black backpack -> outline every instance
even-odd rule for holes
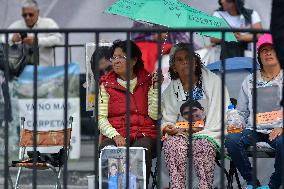
[[[16,76],[18,77],[22,72],[27,64],[32,64],[33,49],[28,45],[24,44],[15,44],[11,45],[7,44],[0,44],[0,70],[3,70],[4,72],[6,60],[8,59],[9,71],[11,78],[14,76]],[[8,48],[8,57],[6,57],[6,48]]]

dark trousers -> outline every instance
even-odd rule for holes
[[[156,157],[156,140],[148,137],[143,137],[138,139],[137,139],[132,142],[131,141],[130,147],[142,147],[148,149],[146,150],[145,150],[146,168],[146,183],[148,187],[152,164],[152,159]],[[116,145],[113,139],[107,138],[103,140],[100,146],[100,149],[104,148],[106,146],[112,145],[116,146]]]
[[[253,131],[246,129],[241,133],[236,133],[228,134],[225,139],[225,146],[236,167],[239,171],[242,176],[248,184],[252,185],[252,167],[246,152],[246,148],[253,145]],[[275,163],[274,165],[275,171],[270,178],[270,182],[269,184],[270,188],[275,189],[280,187],[281,183],[282,165],[281,167],[282,161],[283,139],[283,135],[279,136],[270,142],[268,134],[256,133],[256,140],[266,142],[272,146],[275,150]]]

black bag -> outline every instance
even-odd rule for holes
[[[5,63],[8,57],[9,69],[9,71],[11,76],[16,76],[18,77],[22,72],[24,68],[27,64],[32,64],[31,59],[32,61],[33,50],[30,46],[23,44],[16,44],[10,45],[4,44],[0,44],[0,69],[3,70],[5,69]],[[5,53],[6,48],[10,48],[8,50],[8,56],[6,59],[6,55]]]
[[[225,46],[221,50],[220,58],[221,60],[224,59],[236,57],[243,57],[244,55],[244,53],[248,46],[248,43],[246,42],[225,42]]]
[[[29,158],[23,160],[17,161],[12,161],[12,166],[15,167],[17,163],[33,163],[34,153],[36,157],[38,162],[41,163],[48,163],[54,166],[55,167],[61,167],[64,163],[64,155],[65,151],[62,147],[57,153],[41,153],[38,151],[27,151],[27,154]]]

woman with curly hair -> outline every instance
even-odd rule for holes
[[[185,189],[186,167],[188,147],[188,135],[179,135],[175,123],[178,119],[180,111],[180,106],[189,99],[191,93],[192,95],[192,100],[196,100],[202,103],[205,111],[206,121],[203,128],[192,128],[193,134],[193,147],[192,151],[193,161],[196,172],[199,179],[199,189],[212,189],[214,173],[214,162],[217,150],[220,150],[221,138],[221,96],[221,82],[220,78],[208,70],[204,68],[199,55],[195,53],[188,43],[180,43],[173,46],[170,52],[170,65],[169,72],[171,79],[169,86],[165,90],[162,95],[162,131],[166,139],[164,141],[163,148],[165,156],[166,165],[169,170],[170,182],[170,188],[181,189]],[[227,90],[225,90],[225,105],[229,105],[229,98]],[[193,84],[192,82],[193,89],[189,92],[189,77],[192,77]],[[193,75],[190,76],[189,66],[191,66]]]

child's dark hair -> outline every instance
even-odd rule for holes
[[[112,163],[110,167],[115,167],[117,169],[118,168],[116,164],[114,163]]]
[[[95,66],[96,66],[100,67],[99,66],[98,64],[101,59],[104,58],[108,60],[110,59],[112,54],[111,53],[111,48],[108,46],[101,46],[97,48],[96,48],[92,55],[90,62],[91,64],[91,69],[94,75],[95,73]],[[98,71],[100,71],[99,69]]]
[[[204,109],[200,103],[196,100],[189,100],[187,101],[181,105],[180,110],[180,114],[182,115],[185,108],[188,107],[196,107],[203,110]]]

